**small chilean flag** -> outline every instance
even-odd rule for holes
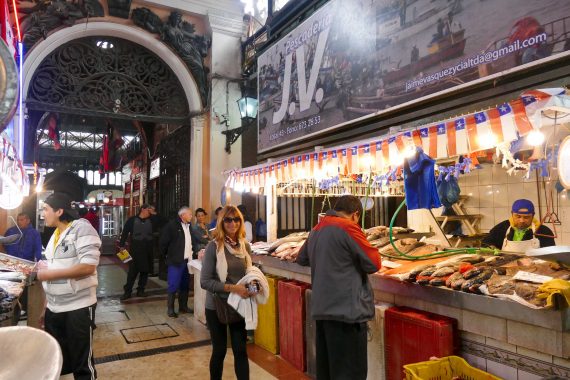
[[[401,155],[396,142],[397,138],[395,137],[390,137],[389,136],[388,141],[389,163],[397,163],[399,162],[401,158],[400,157]]]
[[[478,140],[479,146],[483,149],[488,149],[496,145],[496,140],[495,136],[491,133],[491,127],[485,112],[474,113],[477,129]]]
[[[459,118],[454,121],[455,131],[455,141],[456,151],[457,155],[464,155],[469,153],[468,140],[466,128],[466,123],[464,118]]]
[[[437,131],[437,156],[435,157],[440,158],[447,157],[448,153],[447,152],[447,139],[446,128],[444,123],[443,123],[436,125]]]
[[[376,170],[381,171],[385,170],[384,169],[385,165],[387,165],[384,160],[383,153],[382,141],[377,141],[375,144],[375,158],[374,156]]]
[[[532,125],[529,120],[526,113],[526,104],[530,105],[536,100],[532,97],[523,97],[525,98],[515,100],[510,102],[510,105],[514,113],[514,117],[516,126],[520,135],[523,136],[527,134],[533,130]]]
[[[312,177],[312,172],[311,155],[309,154],[305,154],[303,158],[303,165],[305,176],[305,178],[309,178]]]
[[[328,171],[329,161],[329,153],[326,151],[325,151],[321,153],[321,158],[320,165],[321,169],[324,173],[324,174],[328,176],[329,175]]]
[[[303,168],[303,158],[301,155],[296,157],[296,163],[295,167],[296,171],[295,175],[296,179],[300,179],[301,177],[300,175]]]
[[[477,126],[476,121],[474,115],[468,115],[465,119],[466,124],[467,128],[467,132],[469,143],[469,147],[471,152],[478,151],[482,149],[479,144],[479,140],[477,132]]]
[[[347,154],[348,156],[347,150],[348,149],[344,148],[339,151],[338,159],[339,157],[339,168],[340,166],[339,172],[344,175],[348,175],[348,169],[349,171],[348,164],[348,159]]]
[[[338,151],[334,150],[330,152],[330,168],[329,175],[336,176],[339,174],[339,166]]]
[[[275,178],[275,165],[270,165],[269,170],[269,177],[274,178]]]
[[[376,156],[376,142],[370,142],[369,147],[369,154],[370,170],[373,171],[377,169]]]
[[[535,101],[524,105],[526,105],[526,113],[528,117],[536,116],[540,117],[540,113],[536,115],[536,112],[548,107],[558,105],[560,104],[560,99],[556,97],[567,94],[565,88],[549,88],[547,89],[538,89],[525,91],[521,95],[522,98],[530,97],[535,99]]]
[[[493,108],[487,111],[491,124],[491,128],[498,142],[508,142],[518,139],[517,131],[513,116],[513,112],[512,109],[508,103],[504,103],[496,108]]]
[[[278,182],[282,182],[283,179],[282,174],[282,167],[281,162],[277,162],[276,167],[276,174],[275,176]]]
[[[293,171],[295,164],[295,157],[290,157],[288,161],[288,172],[289,180],[293,180],[294,178],[294,171]]]
[[[358,166],[359,154],[358,150],[358,146],[354,146],[350,149],[349,160],[349,164],[350,162],[349,169],[351,174],[355,174],[359,173]]]
[[[425,127],[427,128],[422,128],[420,129],[420,133],[422,144],[422,148],[425,153],[429,155],[430,140],[429,139],[429,128]]]
[[[371,171],[372,160],[370,156],[370,148],[369,144],[365,144],[359,148],[359,153],[358,168],[360,173],[368,172]]]

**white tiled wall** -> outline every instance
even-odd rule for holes
[[[459,183],[462,195],[469,195],[470,197],[465,204],[468,213],[484,215],[481,221],[481,228],[483,232],[488,232],[493,226],[509,217],[512,203],[517,199],[524,198],[531,200],[535,205],[537,216],[539,211],[538,202],[538,194],[536,178],[536,173],[532,173],[529,179],[523,177],[527,174],[521,171],[509,176],[506,170],[499,165],[487,164],[482,164],[482,168],[460,176]],[[554,187],[556,180],[556,173],[553,169],[551,180],[552,193],[555,213],[558,201],[558,216],[562,224],[556,226],[557,245],[570,245],[570,192],[567,196],[565,191],[558,194]],[[540,218],[547,212],[545,192],[540,182],[541,212]],[[550,229],[554,231],[552,224],[546,224]],[[550,190],[546,190],[549,195]]]

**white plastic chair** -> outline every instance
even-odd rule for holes
[[[0,327],[0,375],[0,379],[12,380],[21,379],[54,380],[59,379],[63,361],[61,350],[56,340],[50,335],[42,330],[26,326]]]

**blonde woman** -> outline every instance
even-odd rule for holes
[[[235,323],[225,324],[221,322],[217,315],[214,294],[226,300],[230,293],[235,293],[244,298],[249,298],[250,294],[245,285],[236,283],[246,274],[247,267],[251,265],[251,249],[249,244],[245,239],[245,230],[243,216],[235,206],[227,205],[220,212],[214,234],[214,240],[207,245],[203,259],[201,277],[201,287],[207,291],[206,300],[206,317],[211,336],[212,346],[212,353],[210,361],[210,379],[215,380],[222,380],[223,364],[227,349],[227,330],[229,326],[234,362],[235,373],[238,380],[249,379],[249,366],[246,348],[247,333],[245,327],[245,321],[242,319]]]

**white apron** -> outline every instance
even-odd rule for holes
[[[517,241],[509,241],[507,238],[512,227],[510,226],[507,230],[504,238],[503,245],[501,250],[503,251],[514,252],[518,253],[525,254],[528,249],[540,248],[540,242],[534,234],[535,229],[533,224],[532,230],[533,238],[529,240]]]

